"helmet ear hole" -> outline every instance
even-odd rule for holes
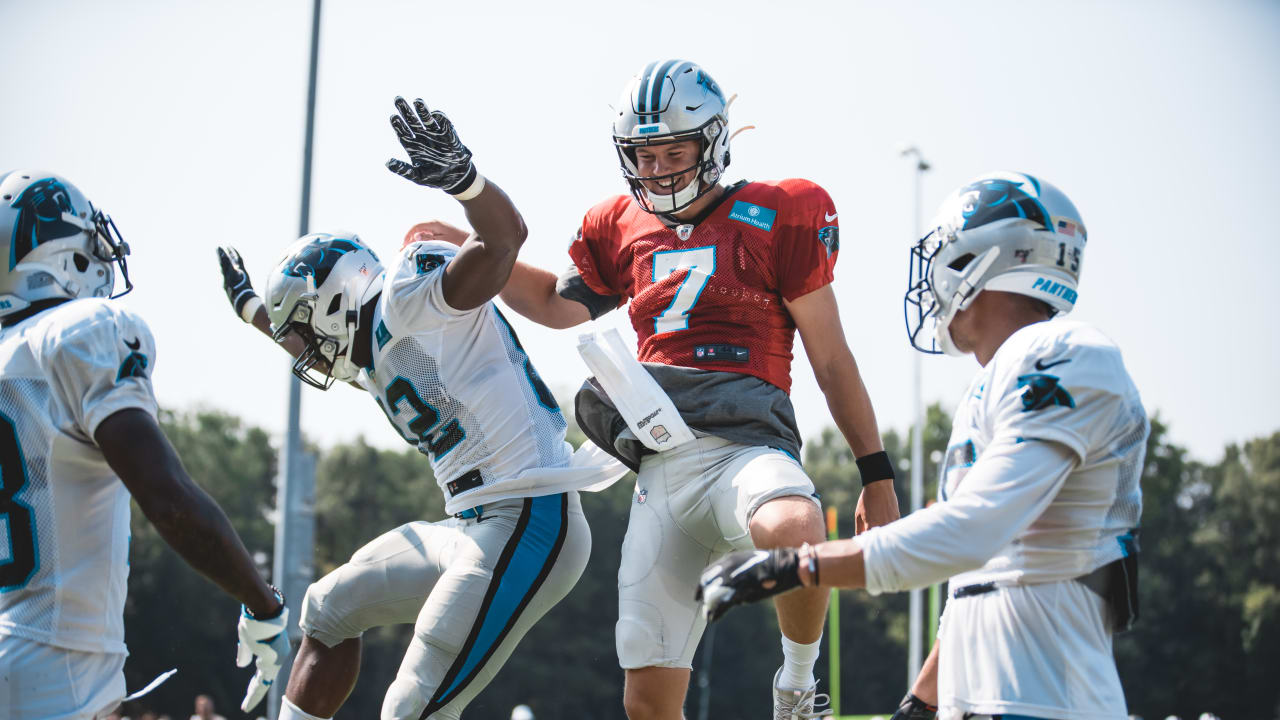
[[[341,294],[335,294],[332,299],[326,311],[325,315],[330,315],[338,311],[340,307]]]
[[[960,271],[970,263],[975,257],[975,255],[971,253],[967,253],[957,258],[948,264],[948,268],[953,270]]]
[[[73,254],[73,264],[78,272],[83,273],[89,268],[89,259],[79,252]]]

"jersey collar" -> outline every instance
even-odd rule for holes
[[[656,214],[662,223],[669,228],[673,228],[683,225],[697,226],[720,208],[734,194],[749,183],[745,180],[741,180],[723,189],[725,190],[716,201],[710,204],[692,219],[682,220],[668,214]]]

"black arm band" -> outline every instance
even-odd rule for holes
[[[892,463],[887,453],[884,450],[855,459],[861,478],[861,482],[864,487],[872,482],[888,479],[892,481],[895,477]]]

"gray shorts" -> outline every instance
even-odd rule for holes
[[[677,448],[642,458],[623,548],[619,576],[619,619],[616,626],[617,652],[621,668],[664,667],[690,668],[705,623],[694,597],[701,571],[710,563],[731,550],[752,548],[748,521],[763,503],[783,496],[806,496],[817,502],[814,486],[794,457],[773,448],[740,444],[708,435]]]
[[[414,623],[414,635],[382,708],[382,718],[457,718],[468,702],[490,681],[531,626],[570,591],[580,577],[590,554],[590,532],[576,492],[502,501],[486,505],[480,518],[409,523],[382,535],[356,552],[350,560],[309,587],[300,620],[302,631],[329,647],[379,625]]]

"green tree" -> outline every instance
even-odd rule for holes
[[[223,716],[240,717],[238,707],[251,673],[234,667],[238,604],[191,568],[167,546],[136,506],[132,513],[129,592],[125,610],[126,641],[132,651],[124,670],[129,689],[140,688],[161,672],[177,666],[179,673],[136,705],[160,709],[176,717],[191,711],[195,694],[211,694]],[[270,571],[274,531],[268,515],[275,502],[276,455],[264,430],[245,426],[238,418],[219,412],[170,413],[161,411],[161,426],[179,453],[190,476],[221,505],[265,575]]]
[[[1273,680],[1280,662],[1280,537],[1280,433],[1248,442],[1243,447],[1229,446],[1221,463],[1210,466],[1188,459],[1185,449],[1166,442],[1167,427],[1154,418],[1142,481],[1144,498],[1140,584],[1141,618],[1132,631],[1116,637],[1116,656],[1131,711],[1147,716],[1194,715],[1208,711],[1227,717],[1280,718],[1280,689]]]
[[[1209,472],[1207,477],[1212,488],[1213,520],[1198,532],[1196,539],[1211,555],[1223,559],[1223,571],[1228,574],[1233,591],[1232,604],[1238,608],[1241,620],[1241,640],[1252,682],[1265,687],[1273,669],[1280,668],[1280,432],[1269,437],[1252,440],[1241,446],[1228,446],[1223,461]]]

